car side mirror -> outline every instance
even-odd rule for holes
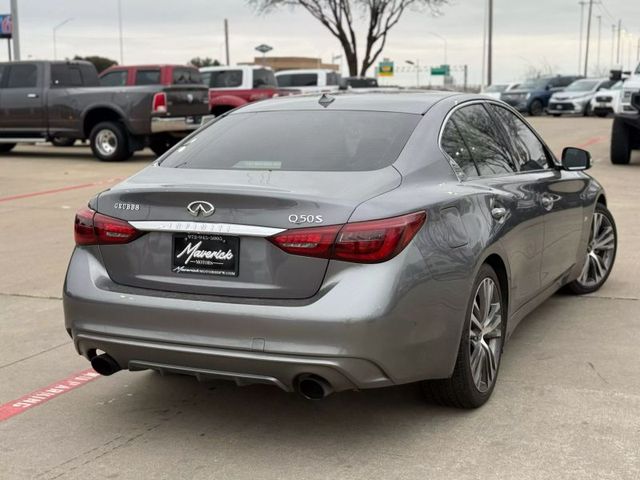
[[[591,154],[586,150],[574,147],[567,147],[563,149],[561,158],[562,168],[569,171],[577,171],[589,169],[592,163]]]

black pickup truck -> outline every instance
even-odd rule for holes
[[[181,138],[200,126],[209,112],[207,87],[203,85],[150,85],[131,87],[100,87],[96,68],[88,62],[76,61],[59,62],[39,61],[0,63],[0,153],[9,151],[19,142],[40,142],[64,139],[89,140],[92,151],[97,158],[104,161],[119,161],[128,159],[134,152],[148,146],[159,156]]]

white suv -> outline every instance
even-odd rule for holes
[[[338,91],[340,87],[340,76],[337,72],[327,69],[300,69],[298,70],[285,70],[279,71],[275,74],[279,88],[294,89],[302,93],[321,93]]]

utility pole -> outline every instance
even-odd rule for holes
[[[600,57],[601,49],[601,23],[602,17],[603,16],[599,15],[596,17],[598,20],[598,32],[597,53],[597,66],[598,76],[600,73],[600,63],[601,55]]]
[[[485,76],[486,68],[486,54],[487,32],[487,7],[484,11],[483,26],[483,33],[482,48],[481,71],[481,91],[483,91],[485,86],[486,74]]]
[[[119,33],[119,37],[120,59],[120,64],[122,65],[124,64],[123,53],[123,38],[122,15],[122,7],[121,0],[118,0],[118,15]]]
[[[14,56],[14,60],[18,61],[21,59],[20,52],[19,22],[18,5],[18,0],[11,0],[11,10],[12,30],[13,48]]]
[[[492,47],[493,25],[493,0],[488,0],[488,29],[487,62],[487,85],[492,85]]]
[[[467,91],[468,83],[468,66],[466,63],[463,67],[464,76],[463,79],[463,88],[465,92]],[[639,45],[640,47],[640,42]]]
[[[622,31],[621,24],[621,19],[619,19],[617,30],[617,48],[616,63],[620,65],[620,53],[621,43],[620,45],[621,37],[621,29]]]
[[[584,13],[584,6],[589,2],[582,0],[577,3],[581,6],[580,25],[579,44],[578,67],[578,74],[581,70],[582,64],[582,41],[583,35]]]
[[[612,23],[611,49],[610,60],[610,69],[613,69],[614,63],[614,57],[615,43],[616,29],[616,25]]]
[[[228,66],[230,65],[229,44],[229,34],[228,25],[228,21],[225,17],[224,22],[224,26],[225,44],[226,64]]]
[[[587,24],[587,30],[585,50],[584,76],[587,77],[588,75],[588,68],[589,52],[590,38],[591,20],[592,16],[593,0],[589,0],[589,6]]]

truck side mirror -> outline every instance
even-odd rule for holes
[[[563,148],[561,160],[563,170],[576,171],[585,170],[591,167],[592,160],[589,152],[580,148],[572,147]]]

